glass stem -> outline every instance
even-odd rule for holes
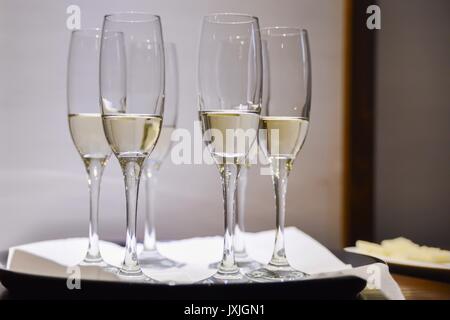
[[[240,165],[232,164],[227,163],[219,166],[222,180],[224,204],[224,223],[225,227],[224,238],[224,246],[223,257],[219,267],[218,274],[229,274],[238,273],[239,269],[236,264],[234,253],[234,244],[233,240],[235,228],[235,196],[237,180],[239,175]]]
[[[138,262],[136,247],[137,242],[136,237],[137,211],[139,183],[141,172],[141,166],[144,159],[121,159],[120,161],[124,175],[126,194],[126,207],[127,211],[126,228],[126,246],[125,257],[122,265],[121,272],[125,274],[139,274],[142,272]]]
[[[241,257],[243,258],[247,256],[244,237],[243,233],[245,230],[245,210],[245,197],[247,182],[247,173],[248,169],[243,165],[240,169],[238,180],[236,187],[236,221],[234,239],[234,244],[235,254],[237,258]]]
[[[268,264],[278,267],[289,266],[286,256],[285,249],[285,238],[284,234],[285,220],[285,209],[288,178],[290,167],[289,159],[272,159],[271,163],[272,171],[272,177],[274,186],[276,207],[276,231],[274,251],[271,260]]]
[[[145,170],[145,208],[145,222],[144,245],[144,251],[157,251],[156,243],[155,222],[155,212],[154,208],[155,198],[154,196],[155,194],[154,190],[157,183],[157,177],[156,173],[157,169],[151,168],[148,165]]]
[[[98,228],[99,212],[99,204],[100,186],[103,172],[104,168],[104,163],[103,159],[88,159],[90,160],[85,160],[88,177],[88,181],[90,196],[90,209],[89,232],[89,240],[88,251],[84,260],[84,262],[89,263],[95,263],[102,262],[102,258],[100,253],[99,244]]]

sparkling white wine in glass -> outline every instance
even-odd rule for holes
[[[200,116],[203,128],[205,142],[211,153],[220,164],[225,159],[239,162],[244,165],[245,158],[256,138],[259,122],[259,113],[255,111],[200,111]]]
[[[89,166],[91,159],[97,159],[105,164],[111,153],[111,149],[105,137],[103,129],[101,114],[97,113],[81,113],[77,114],[69,114],[69,125],[71,136],[76,148],[86,165]]]
[[[300,117],[278,116],[262,116],[261,121],[260,141],[260,146],[263,150],[268,158],[282,158],[294,160],[301,148],[306,138],[309,121]]]
[[[159,116],[143,115],[126,114],[122,115],[103,115],[103,125],[105,134],[111,148],[118,158],[125,157],[145,157],[152,151],[158,138],[161,128],[162,118]]]

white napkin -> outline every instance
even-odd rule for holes
[[[310,274],[343,270],[351,268],[351,266],[344,263],[331,253],[328,249],[312,238],[295,227],[289,227],[285,229],[286,253],[292,266],[298,269]],[[204,266],[220,260],[222,254],[223,244],[223,237],[215,236],[217,237],[208,237],[194,238],[176,241],[158,243],[158,247],[161,253],[171,259],[193,265]],[[248,254],[255,260],[262,263],[266,263],[270,260],[273,249],[275,234],[275,230],[269,230],[256,233],[244,233]]]
[[[287,256],[293,267],[318,277],[334,275],[355,275],[365,279],[382,290],[386,297],[392,299],[403,299],[400,289],[390,275],[385,265],[379,264],[380,275],[374,275],[374,270],[368,270],[370,266],[354,268],[342,262],[320,243],[296,228],[290,227],[285,230]],[[73,266],[80,262],[84,256],[87,246],[87,238],[71,238],[58,240],[38,242],[10,248],[7,268],[14,271],[66,278],[70,272],[68,266]],[[161,253],[172,260],[185,263],[184,267],[161,270],[144,269],[145,272],[155,279],[161,281],[173,281],[179,283],[191,283],[211,276],[215,271],[208,268],[208,264],[220,260],[223,243],[223,237],[209,237],[195,238],[159,243],[158,247]],[[271,256],[274,240],[275,230],[256,233],[245,233],[245,238],[249,255],[254,259],[262,263],[267,263]],[[113,243],[101,241],[100,246],[103,258],[109,263],[115,266],[120,266],[124,255],[124,248]],[[117,276],[103,272],[100,268],[90,267],[82,267],[81,272],[83,279],[119,280]],[[142,244],[138,244],[138,253],[143,250]],[[373,282],[374,277],[382,280]]]

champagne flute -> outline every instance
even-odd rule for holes
[[[105,16],[101,42],[100,67],[100,92],[102,108],[102,117],[105,136],[119,162],[123,172],[125,184],[127,218],[126,223],[126,245],[125,256],[119,274],[129,279],[138,279],[145,278],[138,261],[136,250],[136,227],[139,184],[143,166],[146,159],[152,151],[158,139],[162,125],[162,119],[164,104],[165,73],[164,66],[164,48],[161,25],[159,16],[147,13],[125,12]]]
[[[258,151],[258,143],[250,151],[244,165],[242,165],[240,171],[236,188],[236,218],[235,235],[234,239],[236,263],[242,269],[246,271],[255,270],[263,265],[250,257],[247,252],[244,236],[245,230],[245,204],[247,185],[247,180],[248,172],[251,168],[251,163],[256,163]],[[262,39],[261,42],[262,68],[264,71],[267,67],[266,65],[267,61],[263,57],[266,53],[265,43]],[[265,87],[267,80],[265,72],[263,72],[262,83],[262,101],[264,101]],[[264,111],[263,107],[260,114]]]
[[[98,75],[101,29],[86,29],[73,31],[71,36],[68,63],[67,86],[68,119],[71,136],[75,146],[83,161],[88,177],[88,182],[90,193],[90,208],[89,241],[87,253],[81,265],[97,266],[108,267],[102,258],[99,247],[98,224],[100,187],[103,172],[111,154],[111,150],[104,136],[101,115],[99,111],[99,101]]]
[[[235,191],[241,165],[245,163],[248,152],[256,139],[261,105],[262,71],[261,43],[258,19],[249,15],[222,13],[205,16],[203,21],[199,53],[198,76],[199,102],[199,115],[202,123],[203,139],[219,169],[222,181],[224,204],[225,227],[223,257],[216,274],[204,281],[211,283],[243,282],[248,280],[241,272],[235,261],[234,243],[235,221]]]
[[[270,262],[262,268],[253,271],[247,274],[249,278],[255,281],[279,281],[296,280],[304,278],[308,275],[291,267],[286,257],[284,236],[285,208],[288,177],[295,160],[305,140],[308,131],[311,100],[311,65],[307,31],[298,28],[280,27],[273,27],[260,30],[264,45],[263,55],[265,68],[263,105],[266,112],[261,118],[259,137],[259,144],[271,165],[276,204],[276,231],[274,251]]]
[[[145,188],[145,221],[144,248],[139,257],[139,261],[142,267],[157,269],[183,266],[183,263],[179,263],[164,256],[158,251],[157,247],[155,221],[155,211],[154,207],[155,199],[154,195],[160,169],[163,162],[166,158],[172,147],[171,134],[175,130],[177,122],[178,106],[178,68],[176,47],[174,43],[165,43],[165,65],[166,75],[165,80],[166,84],[165,87],[164,120],[159,139],[154,149],[144,165],[144,169],[143,180]]]

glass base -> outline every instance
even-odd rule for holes
[[[99,267],[105,271],[113,273],[115,273],[119,272],[119,268],[116,267],[110,264],[109,264],[101,258],[102,257],[98,258],[92,259],[94,258],[85,257],[85,259],[80,262],[78,266],[89,267]]]
[[[249,271],[262,267],[263,265],[255,260],[251,259],[246,253],[239,254],[241,253],[236,253],[235,256],[235,260],[236,264],[241,270],[246,272]],[[217,262],[211,263],[208,267],[208,268],[213,269],[218,269],[220,266],[221,262],[219,261]]]
[[[200,281],[199,283],[206,284],[223,284],[242,283],[247,283],[251,282],[251,280],[241,272],[233,273],[224,273],[218,272],[206,279]]]
[[[252,271],[246,274],[248,278],[255,282],[271,282],[278,281],[280,282],[301,280],[307,278],[309,275],[301,271],[297,270],[293,268],[289,265],[281,266],[276,266],[269,264],[263,267]]]
[[[144,250],[139,256],[139,262],[141,267],[151,269],[158,269],[177,268],[185,267],[185,263],[181,263],[168,258],[159,253],[157,249],[149,251]]]
[[[122,268],[115,274],[119,277],[120,280],[130,282],[136,282],[155,283],[159,283],[158,281],[152,278],[147,275],[140,269],[139,269],[135,271],[127,271]]]

